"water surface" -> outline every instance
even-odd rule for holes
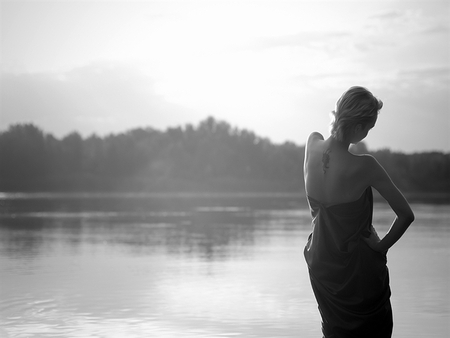
[[[250,195],[42,194],[2,194],[0,198],[1,213],[0,220],[0,334],[9,337],[302,337],[320,337],[320,319],[311,289],[302,251],[309,233],[311,218],[303,196],[291,195]],[[413,204],[416,220],[406,234],[388,254],[394,313],[394,337],[449,337],[449,219],[450,213],[448,205]],[[385,204],[375,204],[374,224],[381,233],[385,232],[394,215]]]

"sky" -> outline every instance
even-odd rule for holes
[[[168,1],[11,1],[1,0],[1,72],[0,131],[6,130],[13,123],[32,123],[59,138],[75,131],[86,137],[94,133],[100,136],[146,126],[161,129],[198,123],[210,116],[241,129],[247,129],[276,143],[291,142],[302,145],[311,132],[317,131],[329,137],[330,114],[341,94],[353,85],[364,86],[385,103],[376,125],[364,142],[372,150],[387,148],[408,153],[430,151],[450,152],[450,1],[399,1],[395,0],[313,1],[246,1]]]

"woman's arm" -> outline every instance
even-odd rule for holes
[[[365,239],[369,246],[376,251],[385,252],[397,242],[405,232],[409,226],[414,220],[414,214],[409,204],[403,195],[395,185],[387,173],[374,157],[370,156],[367,156],[368,164],[371,167],[367,169],[369,181],[369,185],[373,186],[387,201],[395,213],[396,217],[386,235],[380,240],[376,232],[372,233],[370,237]]]
[[[309,135],[305,147],[304,162],[303,166],[304,170],[304,180],[306,185],[306,183],[308,172],[308,165],[310,150],[310,146],[311,148],[314,141],[319,140],[324,140],[323,136],[319,133],[318,132],[314,132]]]

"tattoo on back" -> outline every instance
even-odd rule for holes
[[[322,159],[323,165],[323,172],[326,173],[326,171],[329,167],[329,163],[330,157],[329,155],[331,151],[332,150],[328,149],[323,153]]]

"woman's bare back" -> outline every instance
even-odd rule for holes
[[[347,148],[341,147],[331,139],[324,140],[322,135],[318,133],[313,133],[308,140],[306,149],[304,169],[305,173],[305,183],[306,193],[311,197],[327,206],[355,201],[359,198],[368,186],[368,182],[364,177],[364,156],[354,155],[348,152]]]

